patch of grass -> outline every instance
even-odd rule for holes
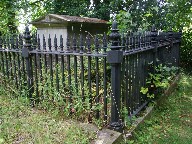
[[[126,143],[143,144],[191,144],[192,142],[192,76],[182,73],[181,79],[179,83],[178,87],[164,102],[164,103],[159,106],[156,106],[155,110],[152,112],[151,117],[142,124],[134,133],[134,137]]]
[[[23,97],[19,97],[16,99],[15,97],[11,98],[11,93],[5,90],[3,86],[0,86],[0,144],[9,143],[17,144],[19,143],[26,144],[31,143],[40,144],[44,143],[48,144],[59,143],[73,144],[71,143],[82,144],[88,144],[91,140],[95,138],[96,134],[97,133],[93,132],[87,131],[80,127],[78,123],[71,120],[60,118],[54,114],[54,111],[50,111],[48,112],[43,110],[39,110],[35,108],[31,108],[30,105],[29,100]]]

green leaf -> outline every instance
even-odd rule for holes
[[[150,13],[146,13],[144,16],[148,17],[153,15]]]
[[[2,138],[0,138],[0,144],[3,144],[4,143],[4,139]]]
[[[155,95],[153,94],[149,94],[148,92],[147,97],[150,98],[154,98]]]
[[[148,90],[148,88],[141,87],[140,93],[141,92],[143,94],[147,94]]]
[[[151,9],[156,10],[154,11],[158,12],[158,9],[160,9],[156,6]]]

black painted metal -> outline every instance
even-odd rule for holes
[[[125,91],[125,61],[126,57],[123,57],[122,65],[121,70],[121,85],[122,91],[120,92],[122,92],[121,94],[122,96],[120,104],[121,102],[122,104],[120,109],[124,109],[122,108],[125,107],[125,96],[126,98]],[[125,38],[123,33],[122,38],[121,44],[122,46],[122,50],[125,51]],[[124,119],[124,118],[125,117],[121,118]]]
[[[47,55],[45,53],[43,56],[44,66],[45,72],[47,75]],[[44,34],[43,37],[43,50],[46,51],[46,42]]]
[[[13,57],[13,63],[14,71],[13,69],[14,73],[13,71],[13,77],[15,81],[15,84],[18,90],[19,86],[18,81],[18,77],[16,67],[16,53],[12,53]],[[11,49],[15,49],[14,41],[14,37],[11,37]]]
[[[21,66],[20,59],[21,61],[20,57],[20,53],[16,53],[17,55],[17,60],[18,72],[19,86],[20,88],[21,86]],[[20,47],[19,39],[17,36],[16,43],[16,50],[19,51]],[[21,91],[21,88],[18,89]]]
[[[28,27],[26,27],[24,35],[25,42],[24,46],[22,50],[22,58],[23,56],[26,60],[26,64],[27,78],[27,82],[29,93],[29,98],[31,101],[31,105],[33,105],[33,99],[32,95],[34,91],[33,82],[33,75],[32,62],[32,58],[29,53],[30,50],[32,49],[31,44],[31,37],[30,32]]]
[[[49,60],[50,70],[50,75],[51,87],[53,87],[53,62],[52,58],[53,60],[52,55],[50,52],[49,56]],[[49,51],[52,51],[52,48],[50,34],[48,40],[48,45]],[[39,42],[39,44],[40,44],[40,43]],[[54,99],[54,98],[53,97],[53,99]]]
[[[81,79],[81,89],[82,101],[84,102],[85,101],[84,88],[85,88],[84,85],[84,60],[83,56],[80,56],[80,60],[81,70],[81,77],[80,75]],[[82,54],[84,52],[83,37],[81,33],[80,38],[80,52],[78,53]]]
[[[41,81],[44,79],[45,82],[47,82],[48,78],[47,76],[43,76],[43,70],[45,75],[46,74],[47,75],[48,68],[46,67],[48,67],[47,64],[47,55],[45,54],[39,55],[40,57],[40,65],[42,69],[41,72],[42,73],[41,76]],[[45,52],[46,50],[46,40],[44,34],[43,35],[43,44],[42,48]],[[48,95],[47,91],[42,89],[42,94],[44,92],[42,99],[45,99],[43,98],[47,96],[44,95]],[[48,87],[48,83],[44,84]],[[41,46],[37,47],[40,48],[40,47]],[[37,85],[38,87],[38,84]]]
[[[78,93],[78,84],[77,71],[77,57],[75,54],[74,59],[74,73],[75,83],[76,93]],[[77,53],[77,42],[75,34],[74,33],[73,40],[73,52],[76,53]],[[82,62],[82,59],[81,60]]]
[[[64,89],[65,87],[65,76],[64,71],[65,73],[65,67],[64,62],[65,64],[64,60],[64,56],[62,54],[61,59],[61,69],[62,81],[62,85]],[[64,48],[63,43],[63,38],[61,34],[60,39],[60,45],[61,51],[65,50],[62,48]]]
[[[123,126],[121,122],[121,118],[120,114],[121,102],[120,104],[121,98],[121,63],[123,60],[123,51],[120,50],[119,42],[120,40],[120,35],[117,28],[117,23],[115,22],[113,22],[112,27],[112,31],[110,35],[110,39],[112,40],[111,51],[108,52],[107,57],[108,61],[111,65],[111,87],[112,91],[111,96],[111,113],[110,128],[117,131],[121,131],[123,130]]]
[[[20,72],[21,70],[22,78],[24,78],[25,80],[26,76],[25,65],[25,61],[24,57],[21,56],[22,60],[21,61],[21,67]],[[23,35],[20,34],[19,37],[19,49],[22,50],[23,46]]]
[[[6,66],[6,75],[8,79],[9,77],[9,70],[8,66],[9,60],[8,62],[7,52],[3,53],[5,54],[5,58]],[[7,47],[6,43],[6,39],[5,37],[4,46],[5,47]]]
[[[70,108],[72,111],[72,101],[73,103],[72,97],[73,99],[72,92],[71,77],[71,66],[70,55],[67,55],[67,69],[68,77],[67,75],[68,79],[68,83],[69,97]],[[70,52],[70,43],[69,38],[68,36],[66,44],[67,46],[67,52]]]
[[[56,82],[56,89],[59,93],[59,80],[58,71],[59,67],[58,69],[59,65],[58,64],[58,56],[56,53],[55,58],[55,68]],[[56,52],[58,50],[57,41],[56,35],[55,34],[54,41],[54,46]]]
[[[103,85],[104,93],[103,97],[104,101],[104,120],[106,124],[107,120],[107,109],[108,111],[107,104],[107,73],[106,75],[107,71],[107,65],[106,60],[107,62],[106,57],[104,57],[103,62]],[[107,43],[106,33],[105,35],[104,33],[103,40],[103,47],[104,55],[106,55]]]
[[[43,82],[43,72],[42,68],[43,70],[42,63],[42,55],[43,54],[40,53],[36,54],[38,59],[37,61],[38,65],[37,63],[38,67],[39,79],[39,83]],[[40,38],[38,34],[37,41],[37,51],[41,51]],[[43,99],[41,98],[44,97],[43,94],[43,89],[41,89],[41,92],[40,92],[42,96],[42,97],[39,97],[39,99]]]
[[[2,69],[0,69],[3,74],[5,74],[4,69],[4,56],[3,52],[0,52],[1,62],[0,68]],[[3,50],[3,40],[0,36],[0,50]]]
[[[8,71],[10,72],[10,76],[13,77],[13,75],[12,68],[13,70],[12,63],[12,55],[9,51],[8,54]],[[8,36],[7,39],[7,43],[8,49],[11,49],[10,40],[10,36]]]
[[[92,90],[92,82],[91,75],[92,77],[91,73],[92,75],[91,69],[92,71],[92,64],[91,66],[92,60],[91,56],[88,56],[88,95],[89,99],[90,111],[89,118],[89,122],[92,122],[92,117],[91,119],[93,111],[92,110],[93,103]],[[91,40],[90,35],[88,35],[86,40],[88,51],[86,52],[90,54],[91,52]]]
[[[23,35],[8,37],[0,37],[0,70],[3,75],[12,80],[16,87],[22,90],[26,83],[29,91],[29,97],[32,101],[32,95],[34,95],[38,102],[47,96],[45,88],[38,88],[41,86],[51,87],[52,90],[56,90],[58,95],[62,93],[63,105],[70,104],[71,114],[73,113],[75,109],[73,105],[77,100],[76,96],[80,97],[83,105],[89,102],[89,116],[88,121],[91,122],[93,117],[103,120],[106,124],[110,121],[110,128],[115,130],[122,131],[123,125],[121,121],[125,119],[121,116],[122,109],[127,109],[129,114],[128,115],[130,119],[140,111],[147,104],[148,100],[147,96],[140,93],[141,87],[146,87],[146,80],[150,72],[154,72],[149,63],[154,62],[152,63],[156,66],[161,63],[164,65],[168,64],[172,66],[179,66],[179,52],[181,33],[175,33],[171,31],[158,33],[154,28],[149,32],[142,33],[134,32],[130,32],[120,38],[117,27],[117,23],[115,21],[112,26],[112,33],[110,34],[111,44],[107,41],[108,38],[106,34],[93,36],[89,34],[84,41],[84,34],[82,34],[73,36],[72,40],[68,36],[66,44],[63,44],[63,37],[57,38],[57,36],[49,36],[47,40],[44,35],[41,43],[39,36],[34,35],[31,42],[30,34],[28,29],[26,29],[25,36],[25,44],[23,48]],[[52,95],[52,100],[56,100],[56,96]],[[57,41],[61,41],[58,47]],[[49,79],[50,83],[46,83]],[[111,99],[108,98],[111,94]]]
[[[157,50],[158,52],[157,47],[157,43],[158,45],[157,40],[157,35],[158,35],[157,31],[153,25],[151,32],[151,44],[153,48],[154,46],[153,53],[153,69],[154,67],[153,71],[154,71],[156,66],[157,66],[157,57],[158,59],[157,54]]]
[[[96,106],[100,105],[99,104],[100,97],[99,92],[99,61],[98,57],[95,57],[95,63],[96,61],[95,65],[96,69],[95,68],[96,76],[96,99],[95,97]],[[99,43],[98,42],[98,38],[96,34],[95,39],[95,52],[98,53]],[[99,119],[99,116],[100,112],[98,108],[96,111],[96,119]]]

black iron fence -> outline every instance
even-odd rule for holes
[[[27,88],[28,92],[27,94],[33,104],[48,101],[54,103],[57,101],[64,109],[68,109],[70,114],[77,112],[80,108],[76,105],[81,105],[88,109],[89,122],[93,117],[97,119],[102,118],[105,122],[109,122],[111,128],[118,130],[122,130],[122,110],[126,109],[128,113],[127,117],[130,117],[138,113],[149,101],[146,95],[140,93],[141,87],[146,87],[146,80],[149,74],[154,71],[154,67],[161,63],[165,65],[169,64],[178,67],[179,65],[179,51],[181,36],[181,32],[159,32],[153,28],[150,32],[137,32],[120,35],[117,28],[115,21],[112,26],[112,30],[110,35],[96,35],[94,38],[89,35],[85,39],[81,36],[67,37],[67,43],[63,45],[63,40],[62,36],[54,37],[54,43],[51,43],[51,37],[47,40],[43,37],[42,47],[40,44],[40,38],[36,35],[31,36],[28,28],[26,28],[24,35],[5,37],[0,38],[0,72],[11,81],[16,87],[20,91]],[[56,45],[59,39],[61,45]]]

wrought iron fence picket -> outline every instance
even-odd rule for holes
[[[42,44],[40,41],[39,35],[35,34],[32,36],[27,28],[24,35],[17,35],[6,37],[5,36],[0,38],[0,72],[7,78],[12,80],[17,88],[21,91],[26,84],[28,88],[28,95],[31,100],[35,99],[35,101],[31,101],[37,103],[49,99],[51,94],[56,93],[54,94],[60,95],[63,103],[71,105],[70,106],[71,115],[74,111],[74,105],[78,96],[84,105],[88,98],[89,108],[89,120],[92,121],[93,117],[97,119],[102,119],[105,123],[109,123],[112,128],[119,131],[122,127],[121,121],[124,120],[121,113],[122,109],[127,109],[129,118],[136,114],[148,103],[148,97],[140,92],[141,87],[146,87],[146,80],[149,74],[154,72],[154,67],[160,64],[169,65],[179,67],[179,51],[181,36],[181,32],[176,33],[171,31],[167,32],[159,32],[153,27],[152,31],[142,33],[130,32],[121,36],[118,32],[117,24],[113,23],[111,35],[109,35],[110,41],[105,33],[103,36],[97,35],[94,38],[89,35],[84,40],[82,35],[75,35],[75,33],[71,39],[68,35],[65,48],[63,41],[63,37],[55,35],[51,44],[50,34],[46,41],[45,35],[43,35]],[[59,98],[53,95],[52,96],[50,101],[55,102]],[[51,88],[51,93],[46,88]],[[60,41],[60,45],[57,45],[57,41]],[[152,61],[153,67],[149,66]]]

